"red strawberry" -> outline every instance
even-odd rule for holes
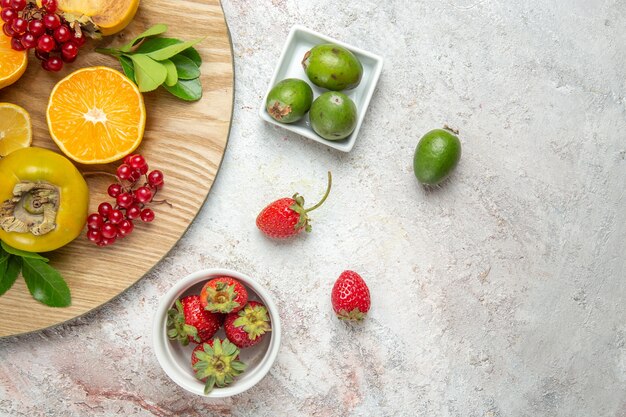
[[[304,198],[297,193],[291,198],[284,198],[277,200],[270,204],[261,211],[256,220],[256,225],[266,236],[276,239],[285,239],[296,235],[304,230],[311,232],[310,220],[307,213],[314,210],[322,205],[328,196],[332,185],[332,177],[330,172],[328,172],[328,186],[326,192],[320,202],[308,209],[304,209]]]
[[[224,276],[210,280],[203,287],[200,294],[200,301],[205,309],[214,313],[229,313],[241,310],[247,302],[248,298],[248,294],[244,286],[238,281],[233,278]]]
[[[370,295],[368,287],[360,275],[353,271],[344,271],[335,282],[331,294],[331,299],[333,308],[338,318],[345,320],[359,321],[363,319],[370,308]]]
[[[179,340],[184,346],[191,342],[200,343],[212,338],[222,324],[222,317],[218,314],[214,314],[205,310],[201,304],[199,296],[193,295],[181,299],[176,301],[176,307],[169,310],[167,319],[168,337],[173,340]]]
[[[191,363],[197,379],[205,382],[204,394],[208,394],[215,386],[222,388],[233,382],[234,378],[242,373],[248,366],[239,360],[239,349],[234,345],[225,339],[215,338],[197,346],[192,352]]]
[[[263,304],[255,301],[250,301],[244,308],[238,312],[228,314],[225,320],[224,329],[227,337],[233,344],[242,349],[250,347],[260,342],[266,332],[271,331],[270,322],[267,309]]]

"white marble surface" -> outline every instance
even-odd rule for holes
[[[236,65],[236,103],[230,143],[216,184],[198,219],[170,255],[128,292],[93,313],[62,326],[28,335],[0,340],[0,416],[335,416],[622,417],[626,415],[626,309],[625,110],[626,2],[611,0],[522,1],[438,0],[418,1],[224,0],[224,7],[233,37]],[[172,383],[159,368],[151,348],[150,322],[159,296],[188,271],[215,266],[236,268],[268,285],[282,308],[284,343],[272,372],[255,388],[236,398],[212,401],[190,395]],[[385,68],[355,149],[346,155],[262,123],[256,113],[289,28],[296,22],[386,57]],[[268,201],[300,190],[311,202],[320,196],[328,168],[337,180],[327,204],[314,214],[314,233],[289,243],[273,243],[263,238],[254,226],[255,215]],[[458,170],[444,188],[428,193],[416,184],[411,167],[413,149],[422,134],[445,123],[460,129],[464,153]],[[347,268],[358,270],[370,285],[374,304],[369,318],[362,327],[348,328],[331,316],[329,293],[334,278]]]

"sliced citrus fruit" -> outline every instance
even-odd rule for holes
[[[17,81],[22,76],[26,69],[27,65],[27,51],[16,51],[11,48],[11,38],[0,32],[0,89],[10,85]]]
[[[98,66],[80,69],[72,73],[57,83],[50,96],[46,114],[49,130],[52,138],[63,152],[74,161],[85,164],[99,164],[113,162],[126,156],[138,147],[143,137],[146,116],[143,97],[135,84],[119,72],[110,68]]]
[[[58,0],[58,9],[68,21],[78,20],[81,21],[86,17],[90,18],[104,36],[112,35],[124,29],[133,19],[137,11],[139,4],[139,0]],[[41,6],[41,0],[37,0],[37,4]]]
[[[0,158],[5,156],[18,149],[29,147],[32,141],[32,136],[31,121],[29,113],[21,107],[10,103],[0,103]]]

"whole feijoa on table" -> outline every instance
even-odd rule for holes
[[[349,97],[342,93],[334,91],[330,91],[322,94],[313,102],[309,115],[312,128],[320,136],[328,140],[340,140],[349,136],[355,129],[357,122],[357,112],[356,105]]]
[[[334,91],[348,90],[357,87],[361,80],[363,73],[363,68],[361,63],[357,57],[350,51],[338,45],[332,44],[322,44],[314,47],[305,53],[302,63],[302,65],[308,78],[316,85],[323,88]]]
[[[461,156],[461,144],[459,138],[451,131],[444,129],[436,129],[428,132],[421,138],[416,148],[413,162],[414,172],[417,179],[424,185],[436,185],[442,182],[450,175],[457,165]]]
[[[293,78],[289,78],[281,81],[274,86],[268,95],[266,102],[266,109],[270,116],[279,122],[284,123],[292,123],[301,119],[310,109],[313,99],[313,92],[310,86],[303,80]]]

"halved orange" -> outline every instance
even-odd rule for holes
[[[30,115],[26,110],[19,106],[9,103],[0,103],[0,158],[5,156],[14,151],[23,148],[30,147],[32,140],[32,132]]]
[[[22,76],[26,69],[27,65],[27,51],[16,51],[11,48],[11,38],[10,38],[0,31],[0,89],[8,86],[14,83]]]
[[[85,164],[100,164],[112,162],[120,159],[132,152],[138,147],[144,134],[146,115],[143,97],[134,83],[121,73],[108,67],[99,66],[79,69],[57,83],[50,96],[46,114],[50,135],[62,151],[70,158],[77,162]]]

